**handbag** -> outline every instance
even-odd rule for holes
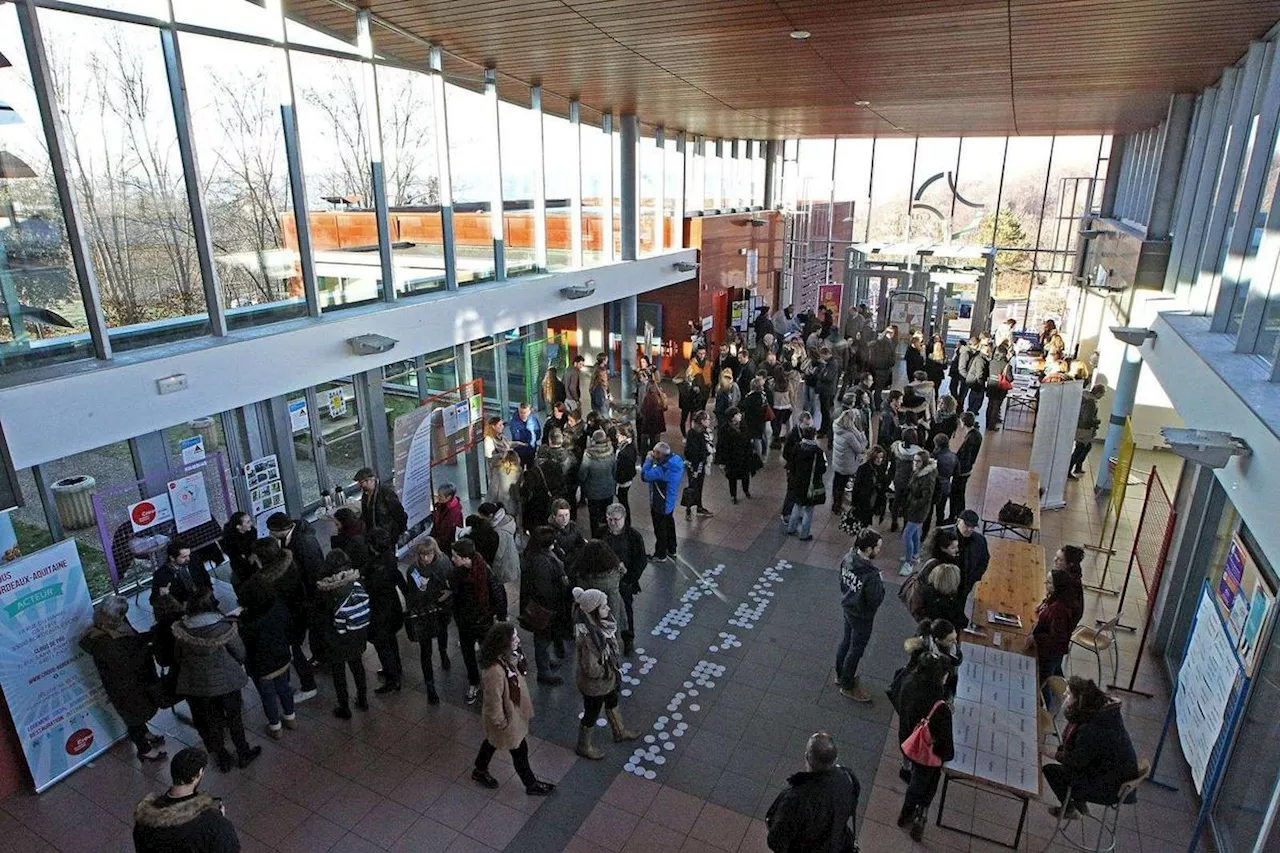
[[[549,626],[554,615],[554,611],[531,599],[522,606],[518,619],[520,626],[533,633],[540,633],[545,631]]]
[[[1024,504],[1012,501],[1007,501],[997,514],[999,523],[1023,526],[1030,526],[1034,521],[1034,513],[1031,507]]]
[[[775,420],[775,412],[770,404],[766,403],[763,410],[763,420],[766,422],[771,422]]]
[[[912,732],[902,744],[901,749],[904,756],[914,763],[928,767],[942,767],[943,761],[934,754],[932,733],[929,728],[930,720],[938,708],[946,704],[944,700],[937,700],[928,714],[918,722]]]
[[[862,526],[855,516],[853,508],[849,507],[843,512],[839,521],[839,529],[851,537],[856,539],[862,530]]]
[[[1012,380],[1008,377],[1007,373],[1002,373],[999,378],[998,382],[998,386],[1000,390],[1007,392],[1011,391],[1013,388]]]
[[[899,600],[903,603],[911,616],[919,621],[919,614],[923,607],[924,581],[925,570],[922,569],[912,573],[901,584],[898,591]]]
[[[812,469],[808,491],[808,500],[810,505],[822,505],[826,503],[826,487],[824,482],[817,478],[817,466],[818,458],[815,456]]]

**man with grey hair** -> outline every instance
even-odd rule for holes
[[[794,774],[788,778],[788,788],[779,794],[767,812],[768,847],[776,853],[799,853],[803,851],[856,851],[856,813],[860,791],[859,782],[852,771],[837,764],[838,751],[832,735],[818,731],[809,738],[805,751],[806,771]]]
[[[675,558],[677,547],[675,527],[673,514],[678,501],[680,488],[684,475],[684,460],[674,453],[666,442],[658,442],[646,456],[641,471],[642,480],[650,485],[650,509],[655,532],[654,561],[660,562]]]
[[[619,503],[612,503],[606,510],[607,529],[601,540],[614,552],[625,570],[620,583],[620,594],[625,608],[627,628],[621,633],[624,645],[624,656],[633,654],[635,630],[633,607],[633,596],[640,592],[640,578],[647,565],[648,559],[642,535],[628,524],[626,507]]]

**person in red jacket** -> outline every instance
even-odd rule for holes
[[[457,532],[464,524],[462,505],[456,493],[456,487],[451,483],[442,483],[436,490],[433,502],[431,533],[443,553],[452,554],[452,546],[457,537]]]
[[[1037,609],[1036,622],[1032,634],[1041,682],[1053,675],[1063,675],[1062,663],[1070,648],[1072,634],[1081,617],[1073,602],[1075,588],[1079,585],[1066,571],[1052,570],[1045,578],[1046,597]]]

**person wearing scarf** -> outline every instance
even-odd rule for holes
[[[612,731],[614,742],[630,741],[638,738],[638,733],[625,728],[618,708],[620,672],[620,653],[617,632],[617,623],[609,607],[607,594],[600,590],[575,587],[572,594],[574,601],[574,629],[577,665],[577,685],[584,698],[584,713],[580,724],[576,754],[597,761],[605,755],[592,745],[592,734],[603,707]]]
[[[150,733],[147,723],[157,713],[160,683],[147,634],[139,633],[128,620],[129,599],[118,595],[108,595],[94,610],[93,625],[79,641],[80,647],[91,656],[98,671],[108,699],[127,727],[128,736],[142,761],[160,761],[168,754],[158,747],[166,742],[164,737]]]
[[[487,789],[496,789],[501,785],[488,769],[493,756],[498,749],[510,750],[515,770],[529,796],[546,796],[554,791],[555,784],[537,779],[529,764],[527,737],[534,712],[525,677],[527,665],[520,648],[520,639],[512,622],[500,621],[489,628],[484,637],[480,652],[480,662],[483,669],[483,707],[482,720],[484,739],[474,763],[471,779]]]

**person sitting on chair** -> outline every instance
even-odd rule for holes
[[[1048,763],[1043,767],[1044,778],[1063,805],[1050,808],[1050,814],[1069,820],[1088,813],[1087,804],[1115,805],[1122,785],[1140,775],[1136,754],[1123,720],[1119,701],[1110,698],[1091,680],[1073,676],[1069,680],[1063,711],[1067,722],[1056,758],[1058,763]]]

